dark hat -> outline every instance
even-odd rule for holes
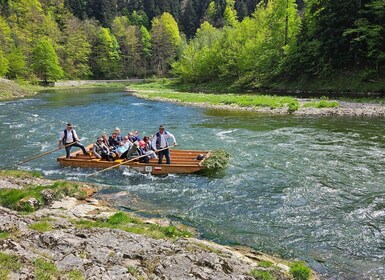
[[[72,127],[74,126],[70,123],[67,123],[67,127]]]
[[[98,137],[97,140],[98,141],[103,141],[103,138],[102,137]]]
[[[160,125],[159,128],[160,129],[164,129],[165,128],[164,125]]]

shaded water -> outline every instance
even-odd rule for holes
[[[59,167],[55,160],[62,151],[25,164],[23,168],[42,171],[47,177],[97,182],[114,186],[109,191],[127,190],[140,198],[136,203],[124,206],[136,209],[144,208],[198,227],[204,237],[222,243],[243,244],[265,252],[308,261],[324,278],[337,279],[385,279],[385,138],[383,134],[385,119],[375,119],[323,117],[269,116],[245,112],[231,112],[180,106],[175,104],[145,101],[120,92],[105,93],[105,89],[43,93],[34,98],[0,103],[0,168],[11,168],[21,160],[56,148],[59,131],[63,129],[66,122],[74,123],[84,145],[92,142],[102,132],[111,132],[117,125],[124,132],[137,128],[142,135],[154,133],[160,123],[165,123],[167,127],[176,137],[181,149],[226,149],[232,156],[229,168],[215,178],[192,175],[170,175],[166,177],[156,177],[118,170],[87,178],[84,176],[94,171]]]

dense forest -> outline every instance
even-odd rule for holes
[[[311,79],[332,77],[338,73],[352,72],[363,80],[375,80],[384,76],[385,70],[385,0],[307,0],[303,1],[287,0],[95,0],[0,0],[0,75],[12,79],[43,80],[47,81],[61,79],[112,79],[116,78],[176,75],[188,82],[198,83],[219,80],[232,81],[239,86],[256,87],[276,77],[291,79]]]

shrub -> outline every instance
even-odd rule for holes
[[[309,267],[307,267],[305,263],[301,262],[296,262],[291,265],[290,272],[295,280],[306,280],[310,279],[311,273],[311,271]]]
[[[252,271],[251,269],[250,275],[254,277],[255,279],[262,280],[273,280],[276,278],[272,275],[273,274],[268,271],[253,269]]]

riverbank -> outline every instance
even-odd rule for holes
[[[162,84],[158,83],[152,83],[131,85],[126,89],[130,94],[143,99],[178,103],[186,105],[193,106],[225,110],[235,110],[250,111],[268,114],[281,114],[332,116],[365,116],[372,117],[385,116],[385,106],[381,103],[359,102],[355,102],[347,100],[330,100],[326,98],[298,98],[287,96],[264,95],[256,94],[209,94],[184,92],[173,89],[173,85],[166,82]]]
[[[64,89],[85,88],[123,88],[132,83],[143,82],[143,79],[136,79],[114,80],[73,80],[61,81],[55,82],[52,87],[46,87],[32,84],[28,82],[17,83],[13,81],[5,79],[0,79],[0,101],[4,101],[30,97],[36,95],[38,92],[46,90],[57,90]]]
[[[38,174],[21,171],[0,171],[0,247],[0,279],[160,279],[318,279],[317,275],[313,273],[302,264],[282,260],[250,249],[222,246],[208,241],[197,239],[193,231],[182,225],[175,225],[165,220],[148,220],[118,211],[105,201],[96,199],[92,196],[97,190],[97,186],[76,182],[53,181],[42,178]]]

